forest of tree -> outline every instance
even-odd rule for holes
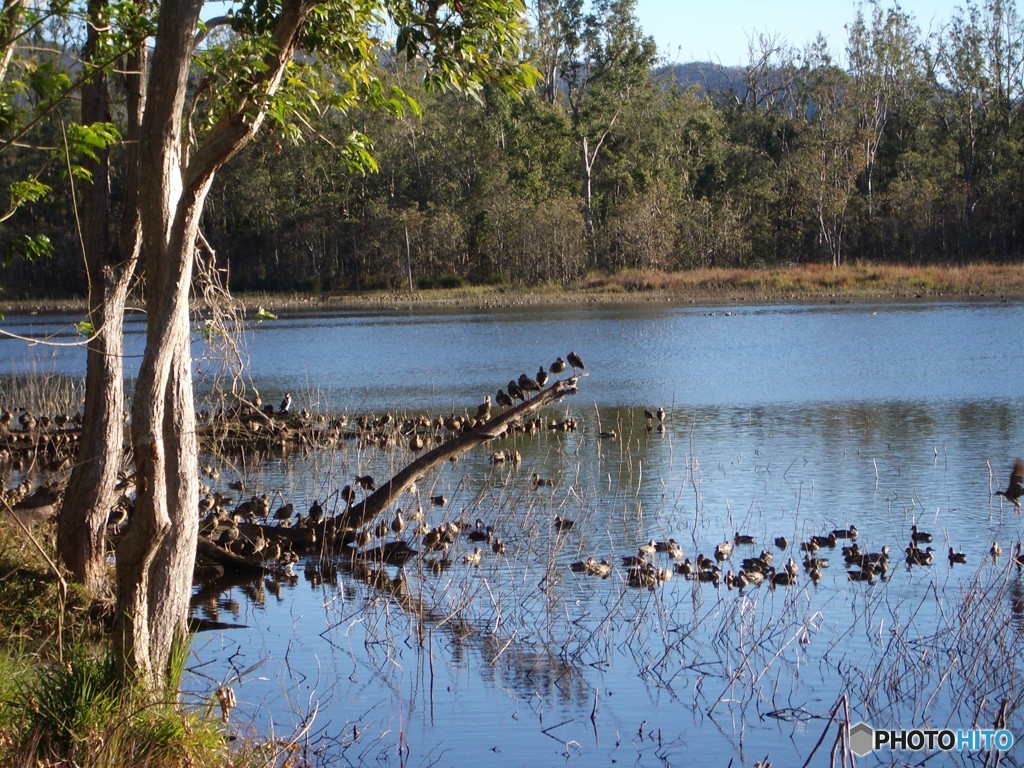
[[[913,18],[895,6],[867,3],[851,18],[844,50],[832,51],[819,39],[797,48],[777,38],[756,37],[746,66],[666,66],[636,21],[635,0],[556,0],[531,3],[528,54],[545,79],[521,100],[485,88],[478,100],[456,92],[425,92],[418,63],[404,57],[379,61],[383,83],[396,83],[422,106],[422,116],[325,109],[314,133],[282,123],[247,146],[220,174],[202,216],[202,232],[235,291],[330,291],[488,283],[568,283],[591,271],[867,261],[915,264],[1019,261],[1024,209],[1024,27],[1013,0],[971,2],[932,34],[924,36]],[[69,195],[53,195],[15,212],[0,228],[0,256],[18,236],[48,235],[53,254],[32,264],[14,258],[0,276],[6,296],[83,292],[86,286]],[[9,151],[0,169],[2,187],[32,174],[55,189],[68,186],[60,163],[52,162],[39,173],[33,153]],[[354,137],[372,136],[377,173],[352,172],[348,163]],[[58,123],[40,123],[37,143],[60,144]]]

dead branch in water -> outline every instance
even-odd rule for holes
[[[542,408],[578,392],[576,384],[583,374],[578,374],[567,379],[557,381],[534,397],[492,418],[481,426],[450,439],[418,458],[401,470],[360,503],[354,505],[338,516],[340,526],[359,528],[374,519],[388,508],[430,470],[472,448],[503,436],[513,424],[533,415]]]
[[[241,556],[210,541],[201,536],[197,540],[197,554],[210,560],[233,572],[246,572],[258,574],[270,573],[273,569],[268,567],[256,558]]]

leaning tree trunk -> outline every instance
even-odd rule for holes
[[[357,528],[365,525],[383,512],[428,472],[446,461],[452,460],[469,449],[504,436],[512,426],[538,413],[542,409],[578,392],[577,384],[582,374],[577,374],[567,379],[557,380],[548,388],[540,391],[535,397],[501,413],[474,429],[450,439],[419,457],[400,471],[360,502],[345,510],[339,517],[341,527]]]
[[[126,205],[120,239],[116,248],[110,242],[110,193],[109,150],[104,150],[92,166],[92,183],[83,187],[81,208],[83,257],[89,279],[88,316],[94,335],[87,345],[87,368],[83,427],[76,460],[62,506],[56,541],[59,556],[72,575],[95,596],[110,594],[106,556],[106,523],[116,498],[116,484],[124,453],[123,317],[130,283],[138,257],[138,233],[132,205]],[[126,198],[131,200],[135,191],[135,156],[142,108],[141,87],[145,69],[145,51],[141,48],[127,58],[125,83],[127,95],[127,125],[125,130]],[[110,121],[108,79],[100,68],[82,89],[82,119],[85,124]],[[88,62],[96,52],[99,23],[89,25],[84,55]],[[102,20],[106,0],[91,0],[90,17]]]

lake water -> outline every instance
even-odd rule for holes
[[[186,688],[194,695],[229,681],[240,703],[231,720],[241,732],[287,735],[307,724],[300,746],[315,764],[665,765],[687,763],[749,765],[768,756],[775,765],[826,764],[839,730],[831,714],[880,727],[991,728],[1005,700],[1010,730],[1022,736],[1024,582],[1007,555],[994,562],[987,554],[994,539],[1008,552],[1021,535],[1021,518],[993,491],[1005,487],[1013,457],[1024,455],[1024,382],[1016,350],[1024,320],[1024,304],[979,302],[800,306],[583,305],[462,311],[350,312],[288,316],[252,327],[243,342],[253,380],[267,402],[292,392],[295,408],[354,414],[392,410],[435,415],[470,410],[508,380],[575,349],[588,365],[579,392],[544,415],[578,419],[578,431],[519,435],[473,452],[424,479],[418,496],[429,522],[482,519],[507,543],[505,556],[488,555],[478,569],[459,562],[474,544],[460,540],[450,568],[437,574],[417,560],[379,575],[298,565],[294,582],[266,580],[202,598],[200,615],[247,624],[247,629],[196,635]],[[776,535],[796,542],[852,523],[865,550],[893,547],[893,564],[885,580],[871,585],[849,581],[838,550],[818,553],[832,559],[820,583],[737,591],[676,577],[653,591],[628,587],[622,566],[607,581],[573,574],[567,565],[590,554],[615,562],[651,539],[676,538],[690,559],[743,530],[759,543],[739,547],[723,571],[764,548],[800,561],[803,553],[773,548]],[[336,491],[361,473],[383,478],[412,459],[404,449],[382,452],[350,443],[328,452],[292,454],[259,466],[224,464],[219,484],[243,477],[249,488],[304,509],[315,497],[337,506]],[[82,373],[84,353],[0,341],[0,373]],[[935,564],[910,569],[900,557],[913,523],[934,534]],[[66,317],[8,317],[3,327],[71,339]],[[883,751],[868,756],[866,764],[919,763],[925,755]],[[487,461],[492,451],[514,448],[524,456],[519,468]],[[648,430],[643,410],[666,409],[665,431]],[[967,554],[967,564],[950,567],[944,555],[950,545]],[[130,325],[129,354],[139,354],[141,325]],[[197,339],[198,370],[211,369],[207,351]],[[565,533],[552,526],[555,514],[577,522]],[[957,763],[982,762],[977,753],[955,753]],[[533,472],[552,480],[551,487],[534,487]],[[428,503],[438,493],[448,498],[443,508]],[[1014,748],[1003,762],[1022,764]]]

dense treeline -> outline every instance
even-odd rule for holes
[[[904,11],[871,3],[856,12],[844,51],[830,51],[820,39],[799,51],[766,36],[753,42],[748,66],[726,69],[705,65],[706,83],[679,83],[635,21],[635,0],[598,0],[585,9],[578,0],[559,0],[532,6],[532,60],[546,80],[521,102],[489,92],[480,103],[463,96],[417,90],[415,62],[388,62],[386,76],[417,97],[424,114],[399,120],[377,113],[327,114],[314,139],[282,126],[251,145],[224,170],[208,201],[203,232],[235,290],[325,290],[452,285],[464,282],[567,283],[592,270],[745,266],[862,260],[914,264],[1020,260],[1019,232],[1024,221],[1024,26],[1012,1],[990,0],[967,6],[928,37]],[[58,245],[53,261],[30,268],[16,265],[1,277],[17,292],[54,286],[80,288],[70,205],[59,201],[33,207],[30,219],[18,219],[8,231],[47,228]],[[353,131],[373,138],[378,174],[349,173],[344,150]],[[3,177],[25,169],[0,168]]]

